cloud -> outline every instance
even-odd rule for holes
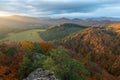
[[[77,16],[75,17],[82,16],[108,16],[104,13],[109,13],[109,12],[113,13],[108,15],[110,16],[116,15],[118,16],[117,12],[118,14],[119,12],[120,10],[119,9],[115,9],[118,7],[120,7],[119,4],[120,6],[120,0],[115,0],[117,1],[113,0],[0,0],[0,11],[5,11],[14,13],[18,14],[22,14],[32,16],[57,16],[55,17],[60,16]],[[117,10],[118,10],[119,10],[118,12]],[[115,6],[117,7],[114,7]],[[109,11],[106,11],[107,10]]]

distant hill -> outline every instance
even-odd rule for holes
[[[23,16],[13,15],[15,16],[1,17],[0,18],[0,24],[1,28],[3,26],[12,27],[10,28],[19,26],[22,27],[40,27],[44,26],[45,27],[44,25],[48,23],[46,21],[35,18],[31,17]]]
[[[48,28],[49,29],[43,32],[38,33],[40,34],[40,38],[41,36],[43,40],[48,41],[54,40],[58,40],[62,39],[67,36],[74,32],[83,30],[84,29],[88,27],[86,26],[81,26],[77,24],[69,23],[63,23],[65,24],[61,24],[56,26],[52,26]]]
[[[49,18],[45,19],[47,18],[43,19],[46,20],[51,23],[53,23],[53,25],[56,25],[66,23],[71,23],[85,26],[90,26],[88,27],[94,26],[101,27],[105,27],[112,23],[114,23],[114,21],[106,20],[100,21],[94,20],[90,20],[79,18],[75,18],[71,19],[63,17],[64,18],[55,18],[57,19]]]
[[[90,21],[105,21],[106,20],[118,22],[120,21],[120,18],[108,17],[98,17],[94,18],[88,18],[85,20]]]
[[[85,21],[83,19],[75,18],[73,18],[72,21]]]

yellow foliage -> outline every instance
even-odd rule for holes
[[[21,41],[20,44],[24,49],[26,47],[31,49],[35,46],[34,45],[32,42],[28,41]]]

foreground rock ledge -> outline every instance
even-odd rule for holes
[[[51,72],[48,70],[44,70],[41,68],[39,68],[37,69],[31,73],[30,73],[26,79],[22,79],[25,80],[57,80],[53,72]]]

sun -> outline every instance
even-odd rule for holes
[[[13,13],[4,11],[0,11],[0,17],[2,17],[14,15]]]

